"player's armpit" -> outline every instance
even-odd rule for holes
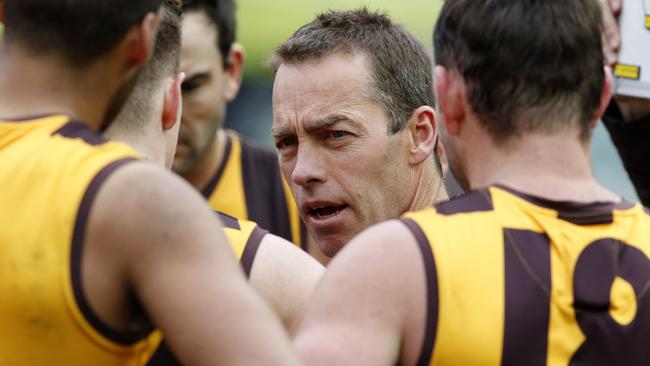
[[[149,164],[138,162],[127,165],[112,174],[98,193],[90,219],[87,240],[87,250],[96,247],[110,247],[123,262],[117,265],[123,268],[127,284],[135,293],[150,318],[163,332],[173,351],[184,364],[193,365],[225,364],[230,365],[293,365],[297,362],[290,347],[287,337],[276,317],[248,285],[227,243],[219,222],[200,195],[183,181],[169,173]]]
[[[307,301],[311,295],[324,271],[323,266],[310,256],[293,244],[282,238],[268,233],[263,239],[254,260],[249,282],[274,309],[288,330],[292,330],[298,324],[302,317]]]
[[[418,245],[409,230],[399,221],[391,221],[374,227],[362,233],[354,239],[334,258],[309,302],[304,319],[294,339],[294,344],[306,365],[376,365],[415,364],[418,359],[424,336],[423,326],[426,322],[426,280],[423,261]]]

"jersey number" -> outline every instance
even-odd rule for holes
[[[650,300],[647,295],[650,288],[650,259],[638,249],[615,239],[605,238],[590,243],[579,256],[573,274],[574,307],[577,321],[585,337],[585,341],[571,358],[570,365],[650,365]],[[551,277],[550,244],[546,235],[528,231],[505,229],[505,298],[506,314],[502,365],[547,365],[547,345],[550,309]]]

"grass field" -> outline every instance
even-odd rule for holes
[[[396,21],[402,24],[410,31],[430,50],[431,48],[433,26],[439,10],[442,4],[442,0],[412,0],[406,1],[384,0],[277,0],[273,1],[263,0],[238,0],[238,41],[242,43],[247,51],[246,78],[270,77],[270,70],[264,65],[265,61],[273,51],[277,47],[301,26],[309,22],[320,12],[330,9],[352,9],[365,6],[372,10],[384,10]]]

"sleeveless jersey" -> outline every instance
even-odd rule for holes
[[[136,156],[136,152],[126,145],[107,141],[84,124],[59,115],[16,120],[0,120],[0,252],[0,366],[42,365],[141,365],[144,361],[143,356],[153,345],[148,334],[120,333],[109,328],[93,313],[87,302],[81,285],[80,260],[85,232],[85,224],[95,196],[102,183],[109,174]]]
[[[226,235],[233,251],[236,257],[239,261],[247,277],[250,276],[251,269],[259,246],[264,237],[268,232],[258,227],[256,223],[237,219],[231,216],[218,212],[216,213],[223,224]],[[169,349],[167,344],[162,339],[162,333],[157,329],[154,335],[159,345],[146,366],[172,366],[181,365]]]
[[[305,249],[306,243],[305,236],[306,232],[299,213],[288,186],[281,175],[276,154],[260,146],[247,141],[238,136],[234,131],[228,130],[226,145],[223,161],[207,185],[201,192],[214,210],[225,213],[239,219],[254,221],[261,227],[276,235],[284,238]]]
[[[424,211],[407,214],[403,220],[419,242],[427,272],[427,327],[419,365],[650,365],[650,259],[650,217],[643,207],[626,202],[585,204],[552,201],[518,192],[503,186],[494,186],[487,189],[474,192]]]

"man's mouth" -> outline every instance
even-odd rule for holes
[[[339,214],[343,210],[349,206],[346,205],[315,205],[307,210],[308,215],[316,219],[321,220],[330,218],[335,216]]]

